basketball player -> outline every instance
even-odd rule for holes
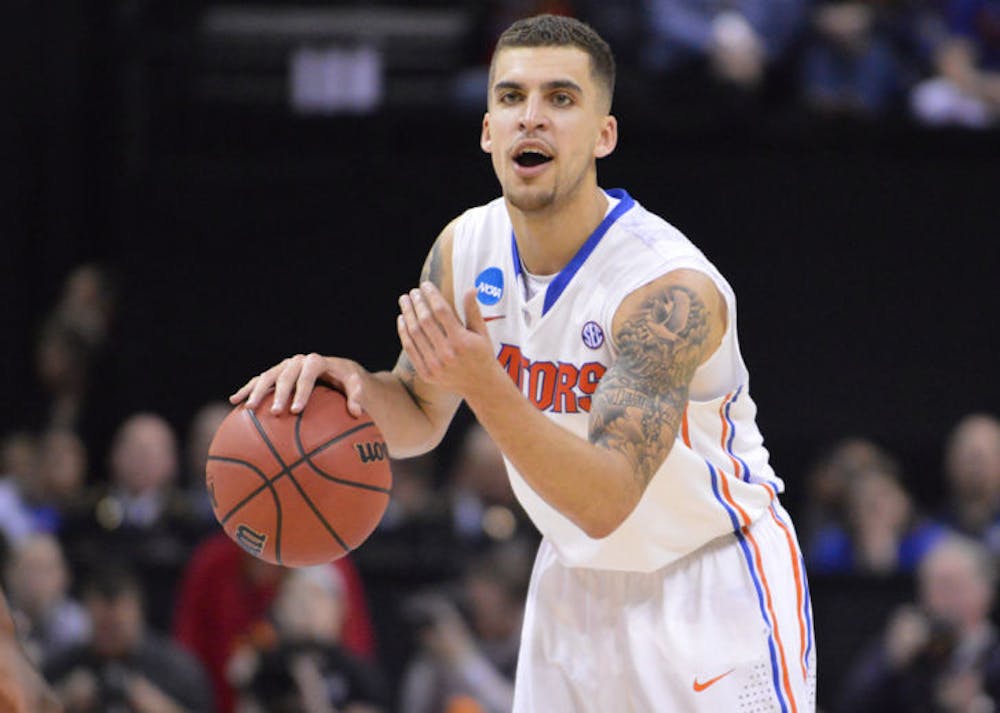
[[[255,408],[273,387],[275,411],[301,411],[317,378],[342,387],[354,415],[365,409],[381,428],[394,457],[414,456],[436,446],[463,398],[504,453],[514,491],[543,536],[530,584],[515,686],[515,712],[695,711],[813,711],[815,662],[809,595],[794,530],[777,497],[784,485],[768,465],[737,340],[735,296],[723,276],[680,232],[621,190],[603,191],[596,182],[596,160],[612,153],[618,139],[616,119],[610,114],[615,66],[608,45],[587,26],[569,18],[542,16],[516,22],[500,39],[490,68],[488,108],[482,124],[481,146],[490,156],[504,196],[464,213],[445,228],[428,254],[420,285],[401,297],[397,329],[403,351],[393,372],[371,373],[349,359],[297,355],[258,375],[231,397]]]
[[[63,709],[42,678],[27,659],[17,637],[13,621],[5,598],[0,591],[0,713],[55,713]]]

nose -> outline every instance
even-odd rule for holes
[[[522,105],[523,109],[520,120],[520,127],[521,131],[528,132],[546,127],[548,120],[542,100],[537,94],[530,94]]]

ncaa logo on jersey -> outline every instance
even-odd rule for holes
[[[581,335],[584,345],[592,349],[598,349],[603,345],[605,337],[602,328],[595,321],[588,321],[583,327]]]
[[[477,277],[475,281],[475,285],[477,292],[477,300],[482,304],[488,306],[494,305],[502,299],[504,288],[504,278],[502,270],[497,267],[489,267],[481,272]]]

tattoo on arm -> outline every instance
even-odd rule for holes
[[[669,452],[677,433],[687,402],[690,382],[701,361],[710,330],[707,307],[694,291],[684,286],[674,285],[648,297],[621,327],[617,335],[619,358],[603,377],[595,394],[589,429],[591,442],[623,453],[631,463],[640,489],[644,489]]]
[[[435,241],[426,259],[421,272],[420,282],[429,281],[440,289],[442,286],[442,280],[443,270],[440,241],[440,239]]]
[[[416,406],[422,410],[426,409],[432,402],[418,391],[417,376],[416,370],[405,352],[401,352],[396,367],[393,372]],[[442,240],[440,236],[434,243],[426,258],[421,271],[420,282],[429,281],[439,288],[443,290],[444,274],[444,261],[442,255]]]
[[[416,369],[410,361],[405,352],[401,352],[394,372],[396,377],[415,405],[423,410],[424,406],[429,405],[430,401],[423,397],[417,392],[415,383],[416,375]]]

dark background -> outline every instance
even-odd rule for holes
[[[250,376],[290,353],[309,351],[352,356],[372,368],[391,367],[398,349],[393,325],[397,295],[415,282],[424,256],[439,229],[466,207],[490,201],[498,190],[487,158],[478,149],[479,116],[433,101],[368,117],[302,119],[278,108],[212,104],[197,93],[197,78],[212,49],[185,46],[183,6],[161,19],[142,3],[45,3],[14,0],[0,25],[5,80],[0,87],[0,395],[0,432],[33,425],[43,412],[31,365],[35,333],[70,267],[97,258],[116,270],[120,305],[111,344],[85,411],[98,460],[110,431],[126,415],[138,409],[160,411],[180,428],[206,400],[224,397]],[[940,464],[943,438],[961,415],[978,409],[996,413],[1000,387],[995,376],[1000,219],[1000,139],[997,134],[930,132],[894,124],[830,124],[755,115],[693,116],[640,93],[640,100],[620,105],[621,147],[599,166],[602,186],[621,187],[686,232],[725,273],[739,296],[741,345],[751,370],[761,425],[793,510],[801,503],[803,474],[820,449],[845,435],[868,435],[903,457],[905,483],[931,510],[941,493]],[[841,616],[850,596],[814,584],[820,639],[837,618],[822,619],[824,596]]]

